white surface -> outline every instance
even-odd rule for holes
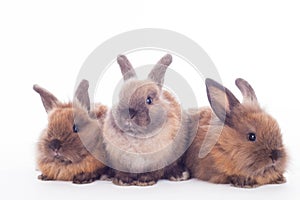
[[[296,1],[249,1],[245,4],[240,1],[209,1],[205,3],[198,1],[181,3],[174,1],[110,1],[106,3],[87,1],[81,3],[72,1],[53,1],[46,3],[39,1],[0,1],[0,52],[1,130],[0,149],[1,155],[0,178],[1,198],[10,199],[51,199],[55,198],[66,199],[98,198],[151,199],[160,197],[218,199],[284,199],[295,199],[299,193],[300,164],[299,153],[300,145],[299,126],[300,96],[299,92],[300,40],[300,4]],[[266,186],[251,190],[234,188],[227,185],[216,185],[194,180],[175,184],[164,180],[152,187],[145,188],[129,187],[119,187],[107,182],[99,182],[84,186],[80,186],[59,182],[40,182],[36,178],[34,159],[34,147],[40,132],[47,122],[46,114],[38,96],[32,89],[32,84],[37,83],[51,91],[60,99],[68,101],[72,96],[76,76],[83,62],[92,51],[105,40],[117,34],[134,29],[151,27],[169,29],[183,34],[197,42],[209,55],[219,70],[224,84],[240,97],[239,92],[234,85],[234,78],[243,77],[253,85],[261,104],[277,119],[281,126],[286,146],[290,153],[290,162],[287,177],[288,182],[284,185]],[[201,89],[200,94],[206,91]]]
[[[52,200],[53,198],[64,199],[101,199],[105,198],[114,199],[168,199],[172,198],[177,199],[229,199],[265,199],[282,200],[282,198],[291,199],[297,199],[298,190],[299,176],[288,176],[289,182],[283,185],[269,185],[253,189],[244,189],[232,187],[228,185],[217,185],[195,180],[191,180],[182,182],[159,181],[156,185],[148,187],[136,187],[138,186],[123,187],[114,185],[109,182],[96,182],[86,185],[76,185],[65,182],[42,182],[36,179],[36,173],[25,171],[19,171],[12,176],[18,179],[12,179],[11,173],[0,177],[5,177],[5,182],[1,181],[1,196],[6,197],[9,199],[35,199]]]

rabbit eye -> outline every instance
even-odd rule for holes
[[[254,133],[249,133],[248,136],[248,140],[252,142],[256,141],[256,134]]]
[[[152,104],[153,103],[153,99],[151,97],[147,97],[146,102],[148,105]]]
[[[73,131],[74,133],[78,133],[79,131],[78,127],[75,123],[73,126]]]

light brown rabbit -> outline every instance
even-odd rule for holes
[[[102,157],[104,159],[103,153],[101,125],[96,118],[92,119],[90,116],[90,102],[88,94],[89,81],[83,80],[79,85],[75,94],[74,102],[66,103],[62,103],[51,93],[37,85],[33,87],[36,92],[40,94],[44,106],[48,115],[48,126],[42,133],[38,142],[37,159],[37,165],[42,174],[38,178],[42,180],[55,180],[72,181],[79,184],[92,182],[97,179],[99,179],[101,175],[105,173],[107,169],[105,165],[93,156],[94,154],[98,158]],[[94,112],[100,121],[106,116],[106,106],[99,106]],[[93,155],[88,150],[92,151]]]
[[[155,184],[159,179],[164,178],[172,180],[186,180],[189,175],[182,163],[181,156],[187,148],[187,133],[185,125],[186,116],[181,110],[180,105],[170,93],[162,89],[163,82],[165,73],[172,60],[171,54],[164,56],[154,67],[146,80],[138,80],[134,70],[126,57],[122,55],[117,60],[120,66],[123,76],[125,82],[119,94],[119,102],[110,110],[104,123],[104,139],[108,161],[108,165],[117,170],[113,182],[119,185],[136,185],[143,186]]]
[[[196,123],[192,124],[191,129],[198,128],[196,137],[186,154],[186,165],[190,171],[192,177],[215,183],[231,184],[237,187],[254,187],[266,184],[280,184],[286,181],[283,175],[286,169],[287,157],[286,151],[283,144],[281,132],[278,124],[274,118],[273,118],[260,108],[254,91],[250,85],[243,79],[237,79],[236,84],[242,93],[244,100],[242,104],[238,100],[228,89],[211,79],[206,79],[206,85],[208,98],[213,112],[208,108],[203,108],[195,112],[191,112],[191,116]]]

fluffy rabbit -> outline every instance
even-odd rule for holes
[[[189,178],[189,174],[186,170],[182,162],[181,156],[187,148],[187,137],[185,124],[186,116],[181,110],[180,105],[170,93],[162,89],[162,86],[166,70],[172,61],[171,55],[164,56],[154,67],[146,80],[137,80],[135,71],[126,57],[122,55],[117,58],[123,75],[124,80],[124,84],[119,94],[119,102],[109,111],[105,120],[103,132],[108,161],[108,165],[117,170],[113,182],[119,185],[136,185],[143,186],[155,184],[159,179],[164,178],[172,180],[185,180]]]
[[[88,94],[89,83],[84,79],[79,85],[75,94],[74,102],[66,103],[62,103],[51,93],[37,85],[33,87],[36,92],[40,94],[44,106],[48,115],[48,127],[43,131],[38,143],[37,162],[38,168],[42,173],[38,178],[42,180],[57,180],[72,181],[79,184],[92,182],[100,177],[106,170],[105,165],[93,156],[95,154],[99,159],[103,155],[104,151],[102,146],[101,123],[98,124],[96,117],[97,116],[100,122],[106,115],[106,106],[99,106],[93,114],[95,115],[93,120],[89,115],[90,113],[90,102]],[[92,155],[89,151],[87,150],[94,150]],[[87,148],[83,144],[88,145],[88,149]]]
[[[201,109],[196,112],[191,112],[191,116],[196,123],[192,124],[191,129],[198,127],[197,134],[195,139],[186,154],[186,165],[190,171],[192,177],[215,183],[231,184],[237,187],[255,187],[266,184],[280,184],[286,181],[283,175],[286,169],[287,155],[282,140],[281,132],[276,120],[261,109],[259,105],[254,91],[250,85],[243,79],[237,79],[235,83],[240,90],[244,99],[242,103],[226,88],[213,80],[207,78],[206,83],[208,99],[212,108],[213,112],[208,108]]]

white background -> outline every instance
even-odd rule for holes
[[[299,192],[297,185],[300,179],[299,138],[299,108],[300,96],[299,91],[300,81],[299,76],[300,58],[300,4],[295,1],[206,1],[154,1],[116,1],[110,0],[105,3],[98,1],[48,1],[47,3],[39,1],[9,1],[0,3],[0,52],[1,130],[0,147],[1,153],[0,178],[1,198],[12,199],[49,199],[58,198],[70,199],[95,198],[150,199],[162,197],[212,199],[284,199],[294,199]],[[88,185],[81,186],[60,182],[42,182],[37,180],[38,172],[35,171],[34,150],[38,136],[47,123],[47,117],[39,97],[32,89],[32,84],[37,83],[51,91],[61,100],[68,101],[72,96],[76,77],[85,59],[96,47],[106,40],[120,33],[139,28],[160,28],[172,30],[183,34],[195,41],[206,51],[218,69],[224,84],[240,97],[239,93],[234,84],[235,78],[242,77],[249,81],[255,89],[261,105],[277,119],[282,129],[285,144],[291,155],[287,175],[288,182],[283,185],[271,185],[249,190],[234,188],[227,185],[216,185],[194,180],[180,183],[161,181],[155,186],[146,188],[130,187],[118,187],[108,182],[98,182]],[[199,93],[203,98],[204,104],[207,104],[204,88],[199,86]],[[158,57],[150,57],[144,64],[155,62]],[[174,66],[178,65],[174,59]],[[119,71],[117,76],[121,77]]]

